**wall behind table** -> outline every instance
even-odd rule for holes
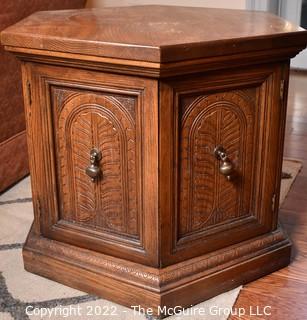
[[[232,1],[226,0],[188,0],[190,1],[184,0],[87,0],[87,7],[106,7],[119,6],[142,5],[154,4],[167,5],[178,5],[185,6],[206,7],[219,8],[242,9],[246,9],[246,0],[230,0]]]

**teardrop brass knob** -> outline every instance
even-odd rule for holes
[[[101,174],[101,170],[98,164],[102,157],[101,152],[94,148],[90,152],[90,164],[86,169],[85,171],[88,176],[90,177],[92,182],[94,182]]]
[[[214,151],[214,153],[217,159],[221,161],[221,163],[219,169],[220,173],[226,177],[228,179],[226,180],[231,180],[233,176],[234,172],[234,168],[233,164],[228,157],[228,156],[225,149],[221,146],[217,146]]]

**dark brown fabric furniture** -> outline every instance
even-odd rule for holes
[[[23,177],[28,173],[28,161],[26,141],[24,112],[23,107],[21,81],[20,65],[16,58],[5,52],[1,45],[0,52],[0,72],[1,76],[0,81],[0,192],[1,192]],[[0,31],[36,11],[78,8],[82,8],[85,4],[85,0],[11,0],[1,0],[0,5]]]

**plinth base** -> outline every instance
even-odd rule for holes
[[[172,308],[177,306],[188,307],[265,275],[289,264],[291,243],[280,227],[275,231],[258,237],[214,252],[160,269],[150,267],[98,253],[38,236],[31,230],[23,250],[24,266],[27,271],[40,275],[83,291],[98,295],[104,298],[129,307],[134,306],[139,306],[146,309],[151,308],[156,316],[163,317],[168,310],[172,313]]]

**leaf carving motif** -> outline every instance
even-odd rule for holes
[[[96,193],[95,184],[88,184],[88,178],[84,170],[88,165],[88,150],[91,150],[93,142],[91,138],[92,126],[91,113],[87,112],[88,113],[81,113],[76,116],[71,126],[71,135],[75,138],[71,140],[71,154],[74,174],[73,175],[75,190],[75,207],[77,220],[84,222],[89,220],[95,215],[95,211],[97,204],[95,194]]]
[[[180,162],[179,173],[180,184],[179,189],[179,237],[196,232],[247,214],[248,209],[249,195],[245,190],[250,186],[245,186],[245,180],[248,171],[246,167],[252,163],[252,146],[254,127],[254,117],[255,107],[252,98],[248,97],[242,91],[213,94],[206,96],[200,96],[193,99],[189,98],[189,106],[181,102],[182,114],[180,118],[179,147],[179,158]],[[234,182],[229,182],[219,172],[219,163],[214,155],[214,150],[217,145],[223,145],[235,167],[239,178]],[[254,92],[248,91],[249,95]]]
[[[131,112],[133,105],[129,98],[129,110],[115,98],[88,93],[84,94],[73,94],[71,99],[67,99],[59,108],[58,125],[59,147],[59,173],[63,197],[62,202],[62,219],[79,223],[100,230],[114,232],[128,236],[139,237],[139,221],[137,203],[137,192],[136,141],[135,136],[136,130],[135,121],[132,117],[135,113]],[[99,163],[102,174],[99,180],[93,183],[85,172],[85,168],[90,164],[89,156],[91,148],[98,148],[103,156]]]

